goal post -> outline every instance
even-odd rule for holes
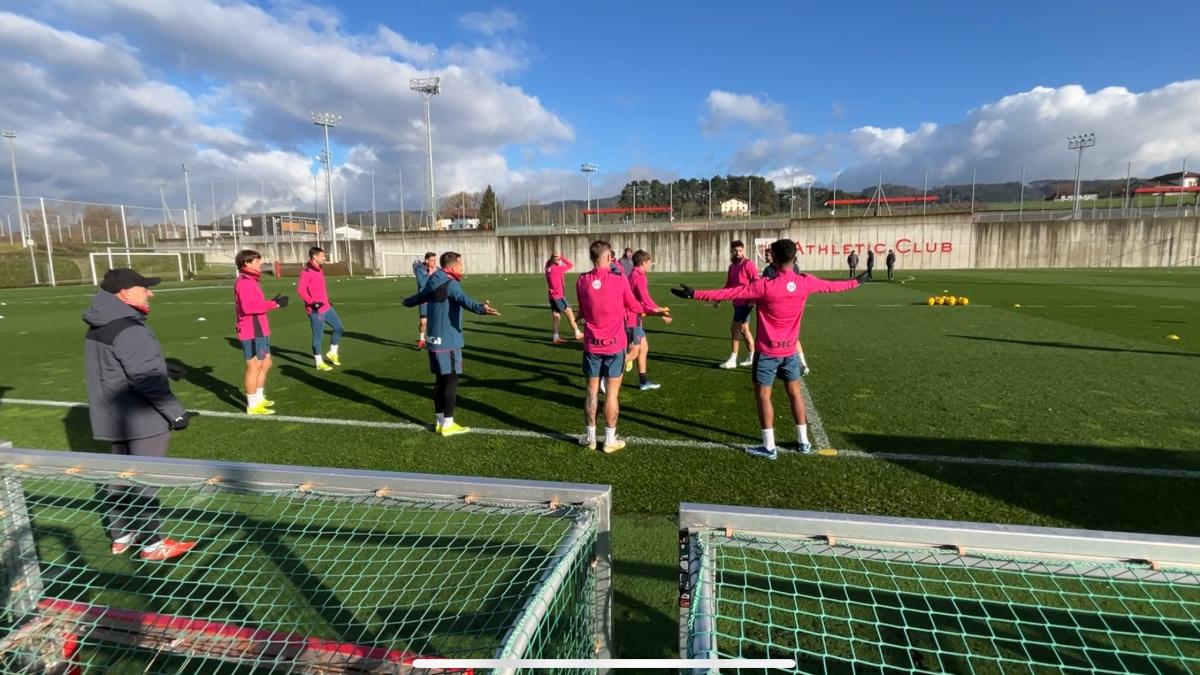
[[[607,486],[13,449],[0,449],[0,616],[0,672],[154,672],[409,673],[415,658],[606,658],[611,648],[610,490]],[[116,504],[131,504],[138,499],[142,523],[159,519],[161,535],[198,542],[194,550],[169,563],[139,562],[136,552],[113,555],[105,528]],[[108,498],[117,492],[130,498],[124,502]]]
[[[137,251],[121,249],[115,250],[110,248],[104,252],[89,252],[89,265],[94,286],[98,285],[103,275],[103,271],[98,272],[97,259],[103,261],[107,266],[101,270],[114,269],[123,260],[126,265],[132,266],[134,258],[150,258],[170,259],[173,264],[168,263],[167,267],[173,267],[180,282],[185,281],[183,254],[174,252]],[[154,276],[152,272],[145,276]]]
[[[417,261],[423,260],[425,252],[420,252],[379,251],[381,276],[387,277],[412,276],[412,264]]]
[[[680,648],[682,658],[795,658],[797,672],[879,672],[1064,673],[1200,672],[1200,538],[687,504],[679,512]]]

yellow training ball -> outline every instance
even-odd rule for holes
[[[957,300],[955,296],[949,296],[946,301],[947,305],[953,306],[956,304]]]
[[[1180,336],[1173,334],[1167,336],[1167,339],[1174,341],[1176,341],[1180,340]]]
[[[932,296],[931,296],[927,298],[927,303],[930,307],[936,304],[936,298]]]
[[[969,304],[969,298],[964,296],[964,297],[959,298],[959,304],[964,306]]]
[[[941,306],[939,305],[944,305],[945,301],[945,297],[943,296],[937,296],[935,300],[935,304]]]
[[[1022,306],[1019,304],[1014,304],[1013,307],[1015,308],[1019,308]]]

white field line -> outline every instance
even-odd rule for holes
[[[805,404],[807,416],[807,423],[811,430],[815,448],[819,450],[830,448],[830,443],[806,382],[801,380],[801,389]]]
[[[852,450],[838,450],[835,457],[908,462],[978,465],[1033,469],[1044,469],[1099,473],[1134,474],[1145,476],[1200,479],[1200,471],[1189,470],[1057,462],[1050,462],[906,453],[878,452],[870,453]],[[430,426],[410,423],[309,417],[284,415],[250,416],[240,412],[199,410],[201,416],[231,419],[249,423],[267,423],[278,422],[408,431],[428,431]],[[699,449],[732,449],[743,451],[749,446],[732,443],[693,440],[627,437],[626,440],[635,445]],[[493,429],[473,427],[471,433],[476,435],[543,439],[576,443],[579,436],[563,433],[547,433],[516,429]],[[817,447],[828,448],[829,443],[822,424],[813,407],[806,387],[802,387],[809,413],[808,423]],[[21,405],[64,408],[87,408],[87,404],[78,402],[13,398],[0,399],[0,405]]]

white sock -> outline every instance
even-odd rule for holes
[[[255,393],[246,393],[247,401],[247,408],[254,408],[258,406],[262,399],[259,394]]]
[[[605,427],[605,443],[612,443],[616,441],[616,427]]]
[[[319,354],[315,355],[314,356],[315,362],[317,366],[319,366],[323,364],[323,357]]]
[[[452,416],[445,416],[443,420],[443,427],[447,427],[454,424],[454,420]]]
[[[809,442],[807,431],[807,424],[796,424],[796,432],[798,441],[802,444],[808,444]]]
[[[335,356],[338,355],[339,344],[331,344],[330,351],[329,353]]]
[[[256,395],[261,402],[264,398],[265,400],[264,388],[260,387],[255,391]]]
[[[128,534],[114,540],[113,543],[118,544],[123,544],[127,545],[132,543],[134,539],[134,535]]]
[[[558,340],[560,339],[560,335],[559,332],[555,331],[553,334],[553,338],[554,340]]]
[[[776,448],[773,427],[768,429],[761,429],[762,438],[764,447],[769,450],[772,450]]]
[[[443,426],[445,418],[444,413],[436,413],[436,426]]]
[[[419,339],[423,341],[425,340],[426,336],[424,332],[421,332],[419,335]]]
[[[736,361],[738,356],[737,352],[731,352],[730,356],[728,360],[732,361]]]
[[[585,432],[586,440],[590,441],[594,441],[596,437],[596,426],[585,426]]]

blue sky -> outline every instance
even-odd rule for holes
[[[159,186],[177,200],[180,161],[190,163],[196,183],[213,183],[221,210],[231,207],[235,179],[243,185],[242,207],[257,201],[257,182],[263,179],[270,207],[310,202],[320,134],[308,121],[309,109],[339,111],[345,120],[334,134],[335,162],[353,208],[369,200],[369,177],[374,172],[380,205],[398,202],[397,172],[402,169],[410,209],[425,189],[423,121],[418,97],[406,88],[410,76],[442,75],[446,91],[433,102],[437,193],[494,185],[507,201],[581,196],[580,161],[599,163],[598,191],[615,192],[627,179],[756,172],[782,183],[809,178],[827,184],[836,172],[850,188],[884,180],[919,184],[927,170],[932,184],[969,181],[973,169],[982,181],[1016,180],[1023,165],[1030,179],[1066,177],[1074,171],[1065,136],[1092,130],[1099,140],[1084,164],[1084,176],[1123,176],[1127,161],[1140,176],[1176,169],[1186,157],[1200,167],[1200,82],[1190,48],[1200,24],[1200,3],[1178,4],[1150,14],[1130,5],[1104,2],[1010,3],[644,3],[306,2],[302,0],[248,3],[243,0],[53,0],[38,5],[0,0],[0,59],[13,66],[0,74],[2,125],[18,129],[27,192],[84,199],[156,203]]]

